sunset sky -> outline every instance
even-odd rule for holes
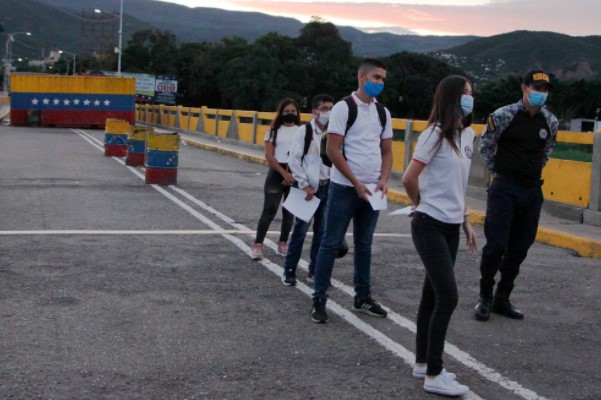
[[[385,31],[401,34],[438,35],[468,35],[489,36],[518,30],[551,31],[577,36],[601,35],[601,1],[597,0],[418,0],[389,0],[371,1],[349,0],[310,1],[306,0],[219,0],[159,0],[194,7],[209,7],[240,11],[253,11],[280,16],[292,17],[307,23],[312,16],[318,16],[339,26],[352,26],[368,32]]]

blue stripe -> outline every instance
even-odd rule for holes
[[[121,145],[125,145],[127,141],[127,134],[107,134],[109,133],[105,134],[105,138],[104,143],[106,144]]]
[[[146,165],[152,167],[173,168],[178,166],[178,152],[161,151],[149,150],[146,155]]]
[[[75,93],[31,93],[13,92],[11,95],[11,109],[40,110],[62,110],[85,111],[135,111],[135,95],[129,95],[81,94]]]
[[[129,139],[127,140],[128,148],[128,152],[131,153],[141,154],[145,153],[146,142],[142,140],[135,140]]]

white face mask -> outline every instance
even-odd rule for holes
[[[329,121],[330,115],[330,111],[326,111],[328,112],[320,112],[319,116],[317,118],[318,122],[323,126],[325,126]]]

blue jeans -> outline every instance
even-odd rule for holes
[[[355,300],[363,300],[371,295],[370,279],[371,257],[371,249],[374,233],[380,211],[374,211],[368,202],[358,197],[355,188],[338,184],[331,182],[326,209],[326,221],[325,230],[316,260],[315,271],[315,289],[313,297],[327,300],[326,292],[331,284],[331,277],[336,255],[342,243],[351,219],[353,219],[354,258],[354,276]]]
[[[327,202],[329,183],[320,185],[315,195],[321,200],[319,205],[313,217],[313,236],[310,253],[310,257],[309,272],[314,274],[315,268],[316,257],[321,243],[324,230],[325,220],[325,213]],[[284,266],[286,271],[296,271],[297,266],[300,259],[305,238],[311,222],[306,222],[296,217],[295,219],[293,230],[290,240]]]
[[[426,271],[417,318],[416,347],[416,363],[427,363],[427,375],[438,375],[443,367],[442,357],[447,329],[453,312],[458,302],[458,294],[454,271],[454,266],[459,243],[460,234],[459,232],[460,224],[450,224],[442,222],[420,212],[416,212],[411,223],[412,238],[417,251],[424,265]]]

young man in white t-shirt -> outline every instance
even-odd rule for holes
[[[313,235],[310,253],[310,262],[308,268],[307,283],[313,283],[316,257],[321,243],[325,226],[325,212],[329,187],[330,168],[325,165],[320,155],[322,137],[326,134],[326,130],[334,100],[330,95],[320,94],[314,97],[312,101],[312,110],[313,118],[307,125],[303,125],[299,128],[291,146],[288,161],[288,166],[299,188],[305,192],[307,201],[311,200],[314,196],[320,199],[320,203],[313,217]],[[296,217],[290,241],[284,267],[283,284],[291,286],[296,285],[296,269],[301,256],[303,246],[310,223]],[[307,146],[307,134],[311,135]]]
[[[354,277],[355,296],[353,310],[379,317],[386,317],[387,313],[371,296],[371,246],[379,212],[372,209],[368,199],[368,195],[386,196],[392,165],[392,129],[390,113],[385,109],[385,125],[381,123],[375,97],[381,93],[386,75],[386,67],[381,61],[373,59],[366,59],[358,66],[358,90],[350,95],[356,108],[356,119],[350,128],[346,128],[350,113],[349,104],[345,101],[338,102],[332,110],[328,127],[327,154],[333,164],[330,177],[330,188],[326,213],[326,224],[325,231],[317,257],[315,271],[315,287],[311,320],[317,323],[324,323],[328,321],[325,304],[327,300],[326,292],[329,287],[335,258],[343,240],[351,219],[353,219],[354,250],[355,254]],[[373,193],[367,188],[368,183],[376,185]]]

